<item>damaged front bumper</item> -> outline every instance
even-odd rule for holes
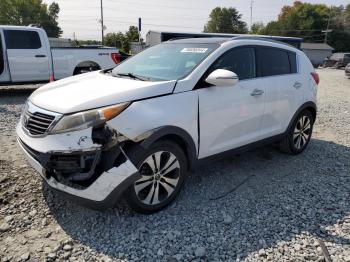
[[[84,205],[95,208],[102,209],[114,206],[120,195],[133,183],[140,177],[137,169],[129,159],[123,150],[119,142],[105,134],[104,130],[98,131],[88,129],[67,134],[50,135],[45,137],[35,138],[28,135],[19,123],[17,127],[18,143],[29,162],[33,167],[42,177],[50,187],[60,192]],[[105,139],[96,144],[96,140],[103,140],[101,137]],[[101,133],[96,135],[96,132]]]

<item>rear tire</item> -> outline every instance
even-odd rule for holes
[[[182,149],[175,142],[164,140],[159,140],[152,145],[146,151],[139,148],[132,148],[128,153],[129,158],[139,170],[142,177],[130,186],[125,193],[125,199],[130,207],[137,212],[148,214],[156,212],[167,206],[169,204],[177,197],[184,182],[187,171],[187,159]]]
[[[312,135],[314,120],[313,116],[310,111],[306,110],[301,112],[290,127],[284,139],[280,142],[279,147],[282,152],[294,155],[300,154],[305,150],[309,143]]]

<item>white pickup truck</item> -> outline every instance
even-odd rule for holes
[[[90,71],[112,68],[121,61],[119,50],[115,48],[101,47],[51,48],[46,32],[42,29],[28,26],[0,26],[0,83],[41,82],[51,81]]]

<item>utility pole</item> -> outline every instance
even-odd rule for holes
[[[142,22],[141,18],[139,18],[138,21],[138,27],[139,39],[139,43],[141,43],[141,36],[142,24],[141,26]]]
[[[104,43],[104,24],[103,9],[103,0],[100,0],[101,4],[101,25],[102,41],[102,46]]]
[[[324,43],[328,44],[327,43],[328,37],[328,33],[333,31],[329,29],[331,16],[332,6],[331,6],[329,11],[329,15],[327,25],[327,29],[325,31],[321,31],[325,33],[325,36]]]
[[[250,20],[250,32],[252,32],[253,18],[253,6],[254,0],[251,0],[251,4],[250,9],[251,13]]]

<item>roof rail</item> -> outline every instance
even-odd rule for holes
[[[37,28],[42,28],[40,24],[29,24],[28,27]]]
[[[173,41],[184,39],[188,39],[190,37],[176,37],[166,40],[167,41],[165,42],[170,41],[168,42]],[[195,38],[199,38],[197,37],[192,37]]]
[[[259,36],[236,36],[238,37],[233,37],[230,39],[235,40],[259,40],[264,41],[281,44],[292,47],[296,48],[296,47],[287,43],[280,41],[282,40],[285,38],[281,38],[272,36],[265,36],[267,37]],[[287,38],[284,40],[288,40],[288,38]],[[277,40],[277,39],[281,39],[281,40]]]

